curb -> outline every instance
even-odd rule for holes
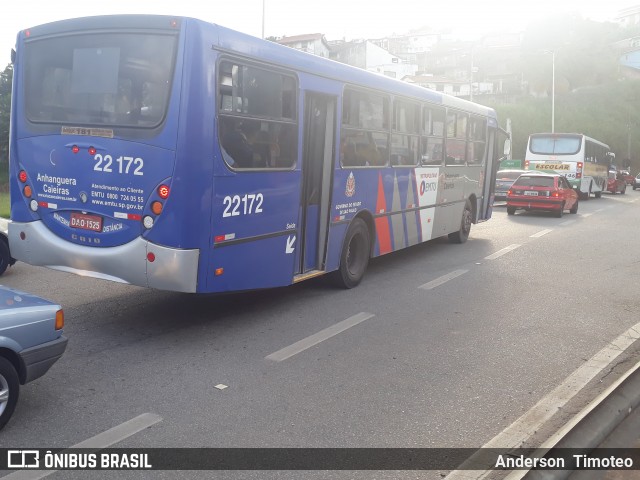
[[[599,446],[605,438],[615,430],[636,407],[640,406],[640,361],[612,385],[598,396],[568,423],[545,442],[541,446],[532,457],[542,457],[552,449],[579,449],[589,451]],[[564,480],[572,474],[574,470],[517,470],[510,473],[504,480]]]

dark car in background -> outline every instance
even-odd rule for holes
[[[49,369],[63,354],[67,345],[67,338],[63,335],[64,313],[59,305],[34,295],[0,286],[0,430],[4,427],[12,415],[18,400],[20,386],[32,381],[44,375]]]
[[[556,174],[523,174],[514,182],[507,194],[507,215],[514,215],[517,209],[551,211],[558,217],[562,217],[564,210],[568,210],[573,214],[577,213],[579,203],[578,194],[571,186],[564,176]]]
[[[627,184],[625,177],[621,172],[614,170],[610,170],[608,175],[607,186],[606,190],[611,193],[615,194],[618,193],[625,194],[626,190]]]
[[[495,188],[495,194],[494,196],[495,200],[505,200],[508,191],[511,186],[514,182],[521,174],[526,173],[531,173],[525,170],[515,169],[506,169],[502,170],[499,170],[496,175]]]
[[[634,176],[627,170],[623,170],[622,169],[621,174],[624,178],[625,181],[627,185],[633,185],[634,181]]]

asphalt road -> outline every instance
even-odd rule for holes
[[[455,246],[442,239],[374,260],[362,284],[354,290],[338,290],[323,278],[281,289],[221,296],[168,293],[80,277],[17,263],[0,280],[3,284],[47,297],[64,305],[69,346],[63,358],[42,378],[23,387],[15,415],[0,435],[0,447],[71,447],[147,412],[159,421],[112,446],[123,447],[481,447],[518,419],[608,343],[636,324],[640,303],[637,287],[640,277],[640,193],[629,189],[626,195],[607,195],[580,204],[579,214],[555,218],[547,214],[520,213],[509,217],[503,207],[495,207],[493,220],[473,227],[468,243]],[[54,472],[50,478],[442,478],[448,471],[364,472],[66,472]],[[576,402],[585,403],[608,383],[610,368],[582,390]],[[572,412],[570,407],[555,414],[548,430],[562,424]],[[617,363],[638,357],[638,342]]]

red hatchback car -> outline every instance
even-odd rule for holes
[[[568,209],[573,214],[577,213],[579,203],[578,194],[571,186],[564,176],[553,174],[523,174],[514,182],[507,194],[507,215],[513,215],[517,209],[554,211],[557,217],[562,217],[564,210]]]

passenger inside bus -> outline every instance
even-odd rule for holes
[[[228,164],[237,168],[275,168],[280,167],[281,152],[277,132],[268,131],[266,122],[250,120],[236,120],[224,118],[221,121],[221,128],[222,146],[230,158],[226,158]]]
[[[221,119],[222,139],[222,146],[230,158],[226,160],[232,166],[243,168],[251,168],[253,165],[253,149],[247,135],[248,127],[241,122],[236,122],[230,119]]]
[[[380,166],[386,164],[370,132],[365,132],[358,131],[354,132],[348,132],[341,140],[341,153],[343,166]]]

